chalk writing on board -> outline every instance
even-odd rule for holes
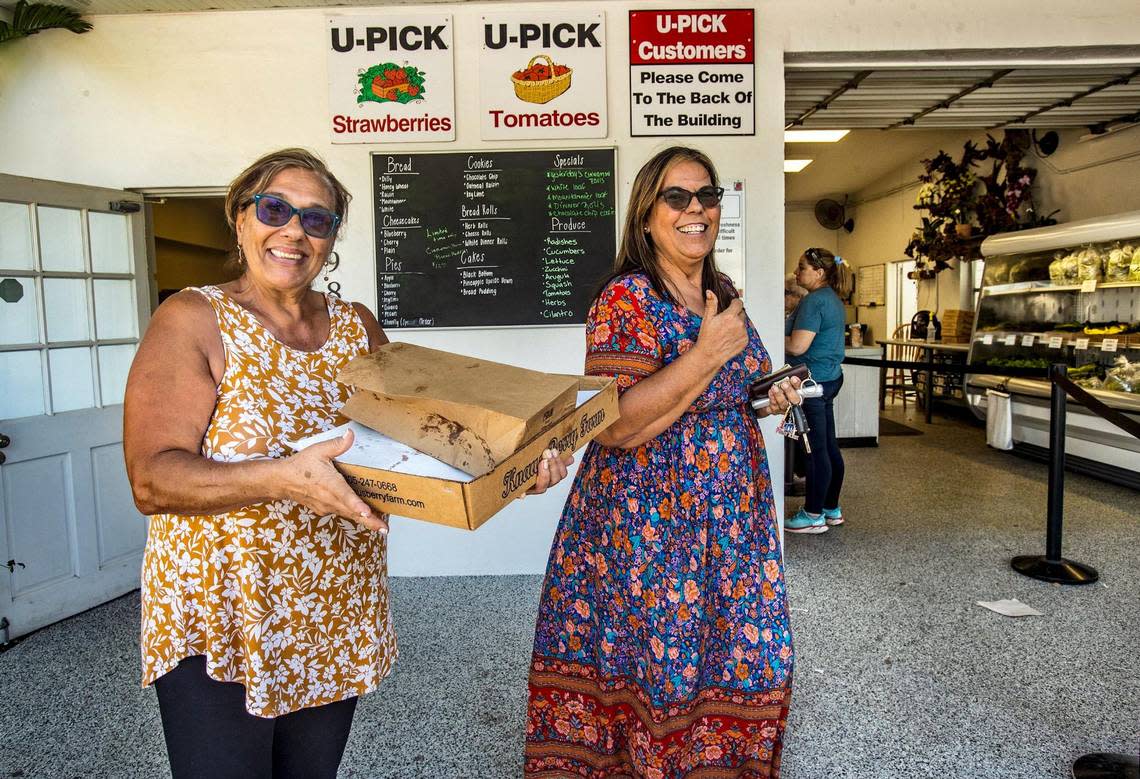
[[[614,159],[612,148],[568,151],[373,154],[373,168],[379,319],[384,327],[447,327],[582,323],[598,282],[610,269],[616,245]]]

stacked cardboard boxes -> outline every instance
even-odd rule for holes
[[[947,309],[943,312],[941,338],[943,343],[969,343],[974,321],[974,310]]]

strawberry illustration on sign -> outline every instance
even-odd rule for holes
[[[368,101],[379,102],[397,102],[403,104],[416,100],[422,100],[425,94],[424,79],[425,73],[412,66],[403,66],[392,63],[382,63],[360,72],[358,79],[359,83],[358,104]]]

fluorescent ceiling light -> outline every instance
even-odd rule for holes
[[[810,159],[784,159],[784,173],[796,173],[800,172],[810,164],[814,160]]]
[[[784,137],[785,143],[830,143],[837,142],[847,135],[851,130],[784,130]]]

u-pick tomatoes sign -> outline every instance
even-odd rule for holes
[[[454,87],[451,16],[445,15],[411,16],[400,14],[387,16],[327,16],[328,41],[329,115],[332,143],[354,143],[450,141],[455,139]]]
[[[703,10],[645,10],[629,12],[631,136],[755,135],[754,96],[754,11],[742,9]]]
[[[489,15],[483,16],[483,43],[480,59],[480,101],[482,138],[487,140],[553,138],[603,138],[607,136],[605,45],[605,19],[602,13],[567,12],[555,14]]]

